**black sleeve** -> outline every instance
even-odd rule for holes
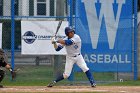
[[[4,61],[3,63],[1,60],[0,65],[0,66],[4,67],[8,64]]]

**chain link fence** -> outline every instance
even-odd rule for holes
[[[47,55],[22,55],[21,52],[21,38],[22,40],[21,33],[21,21],[47,21],[54,20],[52,21],[61,20],[68,21],[71,26],[75,27],[75,21],[77,18],[75,17],[76,9],[76,0],[13,0],[14,2],[14,14],[15,15],[11,15],[11,7],[12,0],[0,0],[0,23],[2,23],[2,47],[7,53],[9,59],[8,62],[11,63],[12,55],[11,53],[12,51],[11,45],[15,44],[14,45],[14,62],[15,68],[20,68],[20,70],[17,77],[17,82],[27,82],[31,81],[46,82],[46,84],[57,77],[61,74],[62,74],[64,70],[65,60],[65,56]],[[121,79],[132,80],[133,78],[133,73],[126,73],[124,76],[124,73],[104,72],[94,72],[93,74],[97,82],[106,82],[112,81],[110,82],[118,81]],[[88,81],[84,73],[78,72],[74,72],[73,76],[74,74],[73,82],[65,81],[61,82],[64,84],[69,84],[74,83],[79,84],[83,83],[86,85]],[[13,16],[14,18],[15,25],[14,30],[14,37],[15,39],[13,43],[11,40],[13,33],[11,33],[12,25],[13,24],[11,21]]]

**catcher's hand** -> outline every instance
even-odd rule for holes
[[[12,71],[11,72],[12,80],[15,80],[16,76],[16,71],[14,70]]]
[[[12,80],[15,80],[17,75],[17,71],[19,71],[19,69],[14,70],[10,69],[11,74],[12,78]]]

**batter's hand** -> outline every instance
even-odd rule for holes
[[[54,44],[57,42],[57,41],[55,37],[52,37],[51,41],[53,45]]]
[[[64,44],[65,46],[65,41],[63,39],[59,39],[57,42],[61,44]]]

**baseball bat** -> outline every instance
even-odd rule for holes
[[[62,22],[62,20],[60,20],[57,27],[55,34],[55,38],[61,26]]]

